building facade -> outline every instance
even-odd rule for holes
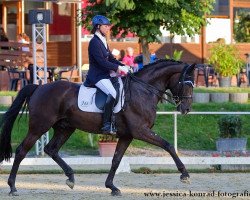
[[[82,8],[86,7],[88,0],[55,0],[53,1],[39,0],[35,2],[22,0],[2,0],[0,3],[0,20],[1,26],[5,29],[10,40],[15,40],[18,33],[26,32],[31,38],[31,26],[28,22],[28,14],[29,10],[42,8],[45,9],[51,9],[53,12],[53,24],[48,25],[48,35],[47,39],[48,43],[48,65],[65,66],[76,64],[77,60],[77,43],[80,43],[82,48],[82,64],[88,63],[87,49],[88,43],[92,36],[87,30],[82,29],[81,34],[81,39],[77,38],[76,33],[76,24],[77,6],[81,5]],[[150,47],[152,51],[156,52],[157,56],[163,58],[166,54],[171,55],[175,49],[184,51],[183,60],[187,62],[193,62],[200,63],[205,62],[208,55],[209,43],[215,42],[217,39],[222,38],[228,43],[236,43],[243,58],[245,53],[250,53],[249,41],[244,43],[244,38],[238,33],[237,26],[241,21],[244,16],[250,15],[250,0],[216,0],[212,15],[207,17],[209,24],[205,27],[203,27],[200,34],[193,37],[175,35],[173,38],[168,31],[162,31],[161,44],[151,44]],[[126,38],[114,37],[110,37],[110,47],[123,51],[129,46],[134,47],[135,53],[139,53],[140,50],[137,38],[133,34],[129,34]]]

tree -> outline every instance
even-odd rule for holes
[[[250,41],[250,14],[248,14],[244,12],[243,12],[239,14],[239,22],[234,24],[234,35],[236,42],[244,42],[249,43]]]
[[[206,15],[210,13],[213,7],[214,0],[142,0],[106,0],[101,3],[96,3],[96,0],[89,0],[90,5],[86,9],[81,11],[81,22],[85,27],[89,27],[92,17],[97,14],[102,14],[108,17],[111,21],[113,25],[112,28],[112,34],[116,35],[121,32],[123,37],[129,32],[135,33],[139,38],[141,45],[144,58],[144,62],[148,63],[150,55],[149,52],[149,43],[158,41],[158,37],[161,36],[160,28],[161,26],[172,33],[182,35],[187,34],[191,36],[199,32],[201,27],[206,24]]]

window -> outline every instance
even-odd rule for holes
[[[212,11],[211,15],[214,16],[225,16],[229,17],[229,0],[216,0],[215,4],[214,5],[214,11]]]

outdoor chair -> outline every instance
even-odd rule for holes
[[[20,71],[14,68],[9,67],[7,68],[10,81],[9,82],[9,90],[13,91],[17,91],[18,86],[18,82],[20,83],[21,87],[22,88],[28,84],[28,81],[26,77],[26,70],[22,70]]]
[[[196,67],[196,81],[195,79],[196,87],[199,83],[199,77],[201,77],[205,80],[204,81],[206,87],[211,86],[216,86],[217,84],[217,80],[216,80],[217,78],[216,73],[214,69],[211,65],[205,64],[197,64]]]
[[[61,80],[72,81],[72,77],[74,70],[77,70],[78,69],[77,66],[73,66],[71,67],[70,67],[66,69],[60,70],[58,74],[58,80]]]

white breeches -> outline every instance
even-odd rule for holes
[[[113,95],[111,96],[116,99],[116,91],[111,82],[109,79],[102,79],[96,83],[95,86],[102,90],[105,94],[109,95],[109,94]]]

